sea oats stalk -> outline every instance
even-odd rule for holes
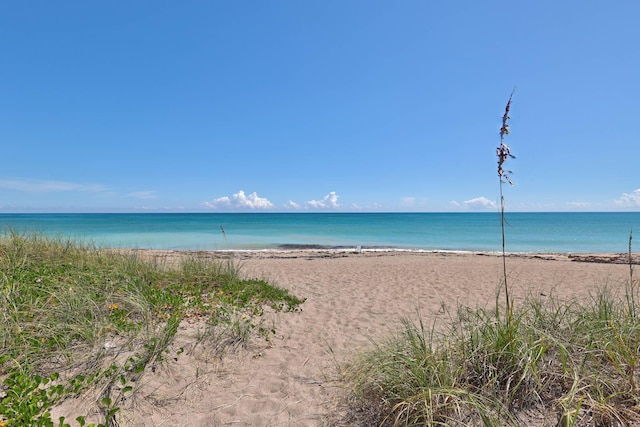
[[[629,285],[628,289],[629,289],[628,293],[630,293],[631,303],[630,305],[631,309],[631,314],[634,319],[636,318],[636,314],[635,309],[636,305],[635,300],[635,290],[633,274],[633,268],[632,245],[632,235],[633,229],[630,230],[628,249],[629,276]]]
[[[511,171],[504,169],[504,165],[508,158],[516,158],[511,153],[510,147],[504,142],[505,136],[510,134],[508,120],[510,119],[509,114],[513,93],[512,92],[506,105],[504,114],[502,118],[502,126],[500,129],[500,144],[496,151],[498,159],[498,173],[500,184],[500,197],[501,221],[502,243],[503,275],[504,280],[505,296],[508,313],[508,319],[511,319],[512,308],[509,295],[509,291],[507,281],[506,258],[505,223],[505,201],[503,193],[503,184],[506,182],[513,186],[513,182],[510,177]]]

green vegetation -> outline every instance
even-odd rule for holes
[[[11,233],[0,238],[0,394],[0,426],[66,426],[64,419],[53,422],[49,411],[58,401],[91,390],[99,390],[98,406],[105,426],[115,425],[120,401],[135,391],[135,383],[146,370],[153,369],[162,362],[183,320],[202,322],[205,326],[199,340],[212,345],[213,352],[221,353],[231,347],[244,345],[250,337],[258,334],[267,339],[276,331],[263,325],[265,310],[295,312],[304,301],[262,280],[243,278],[237,263],[193,258],[185,259],[175,266],[144,260],[132,253],[122,253],[40,236]],[[82,416],[74,421],[79,425],[89,425]]]
[[[378,345],[371,351],[363,355],[344,371],[346,378],[353,387],[353,407],[361,425],[444,426],[482,425],[487,426],[530,425],[530,416],[546,417],[542,425],[559,426],[630,426],[640,422],[639,370],[640,366],[640,320],[636,315],[638,308],[630,297],[630,288],[622,296],[606,289],[584,301],[561,302],[549,297],[528,300],[514,308],[511,321],[497,317],[494,310],[459,307],[452,320],[439,334],[408,322],[400,335]]]

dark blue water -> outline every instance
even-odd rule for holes
[[[238,249],[272,249],[310,245],[329,247],[377,247],[422,250],[483,251],[501,251],[500,213],[234,213],[214,214],[204,213],[182,214],[93,214],[0,214],[0,230],[6,233],[12,230],[19,232],[33,231],[47,235],[89,242],[104,247],[211,250]],[[508,252],[549,253],[621,252],[628,252],[630,230],[635,229],[640,248],[640,213],[507,213],[506,248]]]

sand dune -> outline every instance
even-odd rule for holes
[[[205,344],[192,349],[188,344],[197,332],[198,324],[183,323],[173,350],[184,344],[186,351],[175,359],[169,358],[156,372],[145,375],[142,386],[133,402],[128,402],[122,413],[124,425],[149,426],[317,426],[340,425],[341,384],[337,381],[337,366],[371,344],[371,340],[383,337],[398,328],[400,319],[404,317],[417,318],[418,310],[426,322],[431,323],[444,316],[443,305],[453,308],[458,303],[474,306],[494,303],[502,272],[502,261],[499,256],[482,254],[384,252],[353,253],[317,251],[236,253],[234,257],[239,260],[246,275],[266,278],[306,299],[300,313],[281,313],[271,317],[278,334],[268,343],[257,340],[246,349],[218,359]],[[579,262],[566,256],[515,256],[509,258],[507,264],[512,292],[516,302],[529,293],[549,295],[553,292],[559,297],[586,296],[596,288],[606,285],[621,287],[628,278],[629,266],[599,262]],[[155,252],[147,254],[168,259],[183,255],[175,252]],[[199,252],[197,256],[212,256]]]

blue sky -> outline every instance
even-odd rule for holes
[[[508,95],[516,87],[511,110],[511,134],[506,139],[517,159],[507,161],[516,186],[504,188],[508,211],[640,211],[640,49],[640,2],[634,1],[403,1],[341,0],[223,1],[62,1],[0,2],[0,144],[0,212],[126,212],[328,211],[495,211],[499,193],[495,150],[500,141],[498,132]]]

